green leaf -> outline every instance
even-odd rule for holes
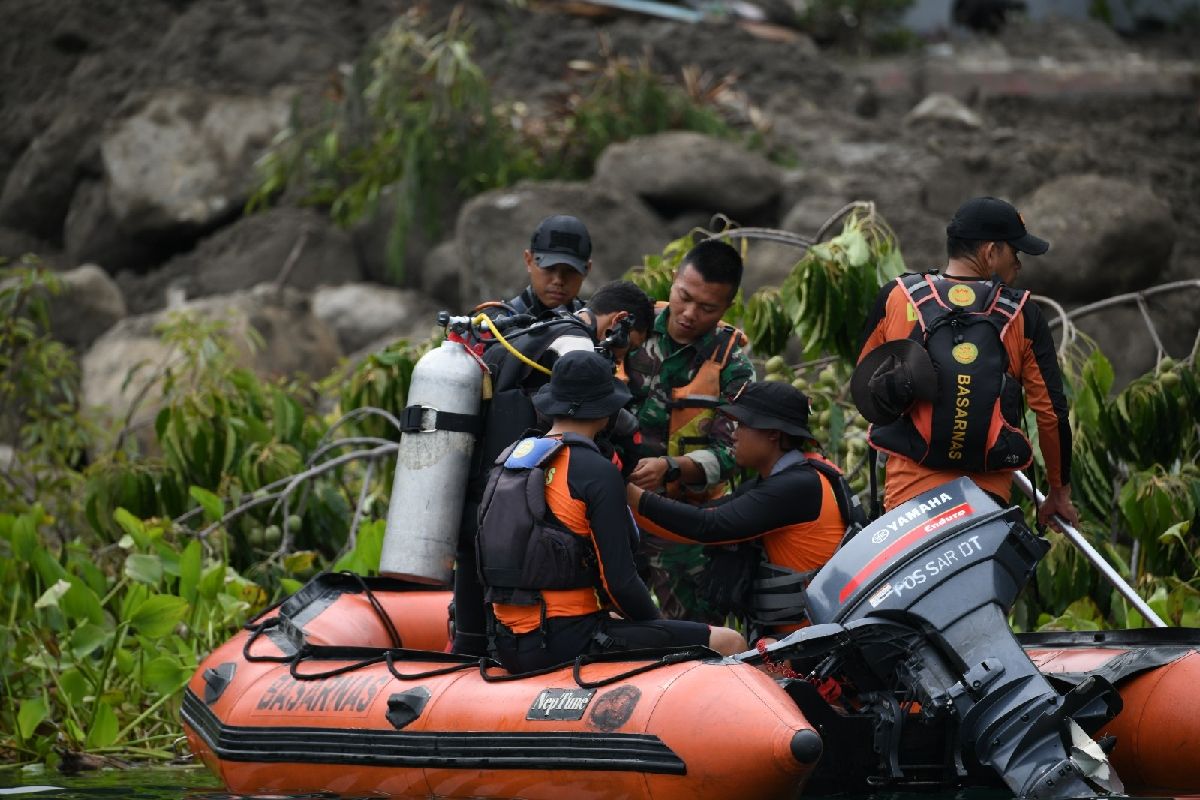
[[[59,678],[59,682],[69,706],[78,706],[93,688],[81,670],[72,667],[63,672]]]
[[[37,525],[32,512],[18,516],[13,522],[12,535],[12,554],[17,561],[29,561],[38,544]]]
[[[846,257],[850,267],[858,268],[866,264],[870,257],[870,249],[866,240],[862,233],[856,230],[847,232],[839,237],[846,251]]]
[[[184,549],[180,557],[179,568],[179,595],[192,604],[196,602],[198,585],[200,580],[202,564],[202,547],[198,540],[192,539]]]
[[[280,586],[288,596],[294,594],[304,586],[303,582],[292,578],[282,577],[284,578],[280,578]]]
[[[206,518],[211,522],[216,522],[223,518],[225,511],[223,501],[216,495],[198,486],[189,486],[189,494],[204,510]]]
[[[166,636],[183,619],[188,609],[187,601],[180,597],[159,594],[152,595],[142,602],[130,616],[130,623],[141,635],[151,638]]]
[[[1186,520],[1172,525],[1163,532],[1159,537],[1159,541],[1163,543],[1167,543],[1173,540],[1185,548],[1189,545],[1184,537],[1190,532],[1191,524],[1191,520]]]
[[[144,665],[142,671],[142,679],[144,684],[159,694],[172,694],[183,686],[189,678],[193,670],[182,665],[176,658],[164,655],[156,657]]]
[[[88,749],[95,749],[109,747],[115,742],[119,731],[117,718],[108,702],[101,700],[97,702],[85,743]]]
[[[32,737],[38,725],[48,717],[48,709],[45,699],[40,697],[26,699],[22,701],[19,708],[17,721],[19,734],[24,741]]]
[[[214,600],[225,586],[226,566],[222,563],[217,563],[204,571],[198,586],[199,595],[208,600]]]
[[[1084,377],[1092,384],[1098,398],[1105,398],[1111,389],[1114,379],[1114,371],[1108,359],[1097,349],[1090,354],[1084,367]]]
[[[51,607],[58,608],[61,600],[71,588],[71,583],[66,580],[59,580],[42,594],[35,603],[35,608],[44,608]]]
[[[285,556],[283,564],[285,571],[293,574],[305,572],[313,568],[317,555],[316,551],[299,551]]]
[[[105,645],[112,635],[110,631],[98,625],[88,622],[79,626],[72,635],[69,644],[70,651],[78,659],[84,659],[101,646]]]
[[[138,547],[145,548],[149,546],[150,540],[145,530],[144,523],[124,508],[120,507],[113,514],[114,519],[126,534],[132,538]]]
[[[131,579],[149,585],[154,586],[159,583],[163,575],[163,566],[159,557],[155,555],[141,554],[134,554],[127,557],[124,567],[124,574]]]
[[[98,625],[103,625],[105,621],[104,613],[98,594],[79,578],[72,576],[68,579],[71,584],[71,588],[63,598],[60,604],[62,611],[70,618],[75,620],[86,619]]]

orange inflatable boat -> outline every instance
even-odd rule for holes
[[[550,798],[591,796],[665,798],[797,797],[821,753],[821,740],[783,689],[768,675],[750,665],[722,660],[707,650],[665,652],[575,665],[517,679],[456,656],[399,647],[431,633],[427,620],[436,620],[444,641],[444,593],[375,589],[357,593],[352,579],[328,575],[218,649],[205,662],[187,687],[182,714],[192,750],[234,793],[332,793],[356,796]]]
[[[208,656],[187,687],[181,713],[191,748],[233,792],[502,798],[621,797],[668,798],[776,798],[898,789],[938,791],[966,786],[1005,786],[1013,796],[1050,800],[1121,793],[1200,794],[1200,716],[1191,703],[1200,680],[1200,630],[1168,629],[1012,636],[1005,616],[1048,545],[1021,522],[1020,512],[999,508],[967,480],[890,512],[848,542],[814,578],[805,593],[810,625],[767,647],[725,659],[703,648],[590,656],[536,674],[509,676],[492,663],[447,654],[449,593],[355,575],[323,574]]]

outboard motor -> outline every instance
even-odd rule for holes
[[[447,585],[452,581],[458,535],[475,439],[479,428],[484,366],[454,332],[446,341],[420,358],[413,371],[406,406],[400,418],[402,431],[380,563],[380,574],[423,583]]]
[[[947,483],[881,516],[850,540],[813,579],[807,590],[808,612],[815,629],[827,627],[853,643],[848,679],[868,702],[877,702],[874,741],[887,777],[903,782],[897,754],[903,725],[939,721],[953,738],[950,747],[959,778],[988,767],[1020,798],[1075,798],[1123,791],[1103,752],[1077,722],[1093,730],[1120,711],[1120,696],[1101,677],[1086,681],[1067,695],[1060,695],[1034,666],[1009,629],[1005,616],[1050,545],[1026,526],[1019,508],[1003,509],[967,478]],[[898,710],[896,696],[911,701],[908,712]]]

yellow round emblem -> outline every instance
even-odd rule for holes
[[[519,458],[525,456],[533,450],[535,441],[533,438],[527,438],[517,444],[512,453],[512,457]]]
[[[978,357],[978,348],[972,343],[967,342],[956,345],[952,350],[952,354],[955,360],[964,365],[972,363]]]
[[[964,307],[971,305],[976,299],[975,291],[969,286],[963,285],[956,285],[950,289],[947,296],[950,302],[957,306]]]

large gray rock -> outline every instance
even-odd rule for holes
[[[423,259],[421,267],[421,287],[424,292],[451,310],[466,310],[461,300],[462,281],[460,276],[465,260],[457,239],[448,239],[435,246]]]
[[[87,264],[60,274],[63,292],[50,300],[50,322],[53,335],[59,340],[81,352],[89,346],[102,334],[126,316],[127,311],[123,295],[116,283],[103,269],[93,264]]]
[[[280,207],[242,218],[205,239],[192,252],[178,256],[154,272],[140,278],[122,277],[128,284],[126,291],[131,308],[138,313],[163,307],[168,287],[182,291],[189,299],[227,294],[265,283],[280,281],[292,288],[310,290],[322,285],[336,285],[360,281],[362,277],[355,250],[348,234],[315,210]]]
[[[762,156],[747,150],[738,143],[688,131],[673,131],[639,138],[608,146],[597,161],[595,179],[640,197],[656,208],[675,213],[685,209],[726,214],[743,223],[769,211],[779,198],[783,186],[782,170]]]
[[[354,353],[385,337],[416,339],[426,339],[436,323],[436,314],[439,309],[438,302],[414,290],[389,288],[374,284],[356,283],[333,287],[321,287],[312,294],[312,308],[315,315],[335,332],[343,353]]]
[[[904,121],[907,126],[942,126],[972,130],[980,129],[983,123],[979,115],[953,96],[945,93],[932,93],[919,102],[906,116]]]
[[[204,319],[223,321],[239,348],[241,361],[266,378],[298,374],[323,377],[336,366],[342,354],[333,331],[312,313],[308,296],[300,291],[263,285],[250,290],[188,303],[175,311],[195,314]],[[133,417],[134,426],[151,423],[158,411],[160,368],[171,361],[173,354],[154,331],[171,311],[124,318],[96,340],[82,359],[82,388],[83,404],[112,420],[125,420],[133,404],[142,398]],[[263,342],[256,350],[249,346],[251,329]],[[131,380],[126,379],[136,369]]]
[[[210,93],[194,89],[169,89],[150,96],[136,113],[114,123],[101,139],[102,193],[93,188],[72,202],[72,222],[65,237],[68,253],[77,258],[102,257],[95,251],[107,248],[110,260],[113,256],[112,238],[149,241],[167,235],[195,235],[238,213],[255,182],[253,163],[288,120],[290,90],[280,89],[264,96],[242,96]],[[103,263],[109,270],[141,264]]]
[[[131,231],[171,229],[180,226],[203,227],[239,208],[253,183],[252,163],[288,121],[290,91],[283,90],[263,97],[210,94],[178,88],[153,96],[140,112],[121,121],[103,138],[100,149],[108,187],[109,204],[119,224]]]
[[[74,192],[80,158],[90,137],[94,135],[95,122],[82,109],[67,107],[54,120],[26,149],[7,176],[0,194],[0,224],[13,227],[51,241],[59,241],[63,234],[62,227]]]
[[[494,190],[473,198],[460,212],[456,226],[458,243],[463,259],[460,266],[461,300],[464,305],[472,305],[483,300],[508,299],[527,284],[527,276],[521,253],[529,247],[531,234],[542,219],[555,214],[571,214],[581,219],[588,228],[593,244],[593,269],[584,285],[583,296],[606,281],[619,277],[629,268],[642,264],[644,254],[660,252],[667,239],[661,223],[650,209],[635,196],[624,194],[609,186],[590,183],[526,181],[508,189]]]
[[[1063,176],[1040,187],[1017,205],[1032,232],[1052,242],[1048,254],[1022,259],[1021,285],[1061,301],[1087,301],[1145,288],[1159,282],[1168,266],[1177,233],[1170,208],[1146,186],[1093,174]]]

